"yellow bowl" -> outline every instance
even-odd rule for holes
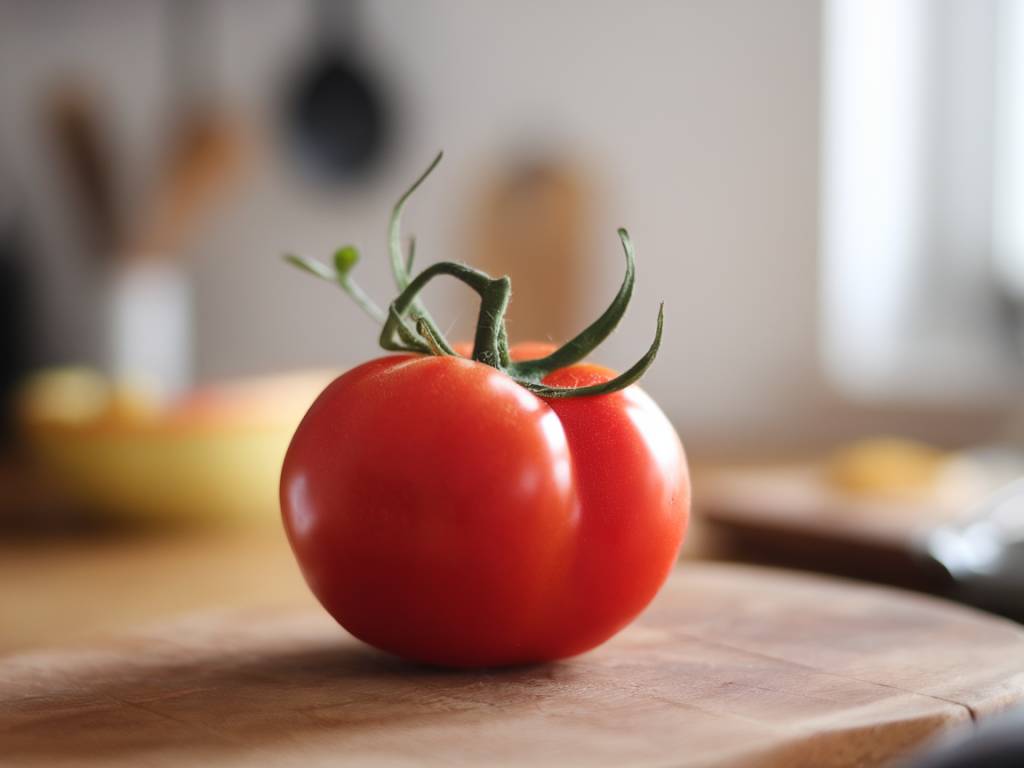
[[[134,400],[129,409],[113,395],[104,403],[103,398],[93,398],[101,407],[89,413],[67,391],[53,399],[54,388],[39,397],[46,388],[42,379],[35,381],[35,401],[30,394],[23,409],[26,439],[38,461],[76,504],[96,516],[127,522],[149,524],[184,524],[274,519],[278,513],[278,486],[281,464],[291,436],[308,407],[335,374],[315,372],[223,383],[200,390],[166,409],[151,411]]]

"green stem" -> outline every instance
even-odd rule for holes
[[[473,359],[499,369],[503,367],[503,357],[507,362],[507,340],[504,329],[505,325],[504,319],[511,293],[511,284],[507,275],[495,280],[489,280],[481,295],[481,305],[472,354]]]
[[[284,258],[288,262],[320,278],[339,285],[371,319],[381,325],[385,320],[385,314],[373,300],[355,281],[350,278],[347,270],[339,270],[316,260],[303,257],[293,254],[285,254]],[[356,250],[348,245],[345,249],[341,249],[339,253],[348,249]]]
[[[402,255],[401,240],[401,218],[408,201],[411,197],[437,167],[443,157],[443,152],[439,152],[423,173],[417,179],[401,196],[395,205],[389,222],[388,235],[388,244],[392,270],[396,285],[400,291],[405,289],[410,281],[409,273]]]
[[[387,350],[446,356],[456,354],[419,300],[419,294],[431,280],[442,275],[453,277],[465,283],[480,296],[480,306],[472,357],[505,373],[522,386],[543,398],[566,398],[604,395],[624,389],[639,379],[653,362],[660,348],[664,318],[664,305],[659,308],[655,337],[647,352],[626,372],[606,382],[582,387],[559,387],[543,384],[543,379],[552,372],[575,364],[592,352],[618,325],[632,296],[635,283],[635,253],[627,231],[618,229],[626,260],[626,272],[618,292],[604,313],[574,338],[547,356],[533,360],[511,362],[505,320],[511,293],[509,277],[495,278],[465,265],[452,262],[435,263],[412,278],[416,246],[415,239],[410,239],[407,257],[403,257],[401,245],[401,217],[408,200],[441,161],[440,153],[425,171],[401,197],[393,209],[388,231],[388,248],[393,276],[400,292],[385,313],[349,276],[360,257],[353,246],[347,246],[334,253],[334,267],[290,254],[284,257],[291,263],[318,277],[338,284],[368,315],[381,324],[380,345]]]
[[[475,360],[496,366],[501,358],[499,340],[510,293],[510,282],[507,277],[495,279],[478,270],[453,262],[438,262],[428,267],[415,277],[392,303],[389,314],[381,333],[381,345],[389,349],[394,349],[396,332],[401,336],[402,321],[407,312],[415,311],[417,296],[432,279],[442,275],[454,277],[465,283],[479,295],[481,300],[480,316],[473,356]],[[424,316],[416,317],[417,324],[422,323],[442,351],[449,355],[456,355],[444,338],[438,334]]]
[[[430,329],[428,324],[421,317],[417,323],[417,330],[424,339],[430,349],[431,354],[435,356],[447,356],[450,354],[442,348]]]
[[[519,381],[520,384],[539,396],[549,398],[568,398],[609,394],[621,390],[634,383],[641,378],[653,362],[660,348],[662,337],[664,314],[664,303],[659,308],[655,338],[647,352],[630,369],[609,381],[598,384],[580,387],[554,387],[538,383]]]
[[[574,338],[552,353],[542,358],[512,363],[509,372],[517,378],[539,381],[552,371],[569,366],[583,359],[605,340],[617,326],[623,316],[632,296],[635,283],[635,252],[628,232],[623,228],[619,228],[618,234],[622,243],[626,260],[626,272],[618,292],[609,306],[601,316]]]
[[[392,272],[396,285],[400,291],[404,291],[410,283],[410,275],[415,254],[415,239],[411,240],[408,258],[403,258],[401,243],[401,219],[407,202],[437,167],[443,157],[443,151],[438,154],[416,181],[402,194],[393,209],[388,228],[388,248]],[[424,321],[435,339],[447,350],[451,348],[444,336],[424,306],[417,299],[412,306],[413,316]]]
[[[500,365],[499,367],[504,370],[508,368],[511,362],[510,357],[508,340],[506,326],[503,321],[500,328],[500,333],[498,341],[498,346]]]
[[[379,345],[386,350],[400,352],[417,352],[423,354],[431,354],[431,349],[426,343],[419,339],[413,331],[409,329],[401,315],[400,317],[393,303],[389,306],[388,315],[379,338]]]
[[[358,250],[353,246],[349,245],[337,250],[334,255],[334,263],[337,275],[337,281],[346,292],[368,315],[379,323],[383,323],[385,318],[384,314],[376,304],[350,276],[360,257]]]
[[[405,269],[407,274],[412,272],[415,258],[416,244],[416,240],[413,235],[409,240],[408,253],[405,264]]]

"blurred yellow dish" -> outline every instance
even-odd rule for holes
[[[936,489],[948,464],[949,455],[923,443],[897,438],[876,438],[856,442],[842,448],[833,455],[827,466],[827,475],[831,484],[841,490],[855,494],[891,497],[913,497],[927,494]]]
[[[281,464],[294,429],[317,395],[336,374],[332,372],[309,372],[228,382],[201,389],[162,409],[149,400],[143,389],[113,384],[92,371],[68,369],[38,374],[25,385],[19,409],[27,441],[37,459],[74,500],[95,515],[139,523],[202,523],[276,518],[278,510],[277,491]]]

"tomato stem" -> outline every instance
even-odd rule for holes
[[[472,355],[473,359],[500,369],[504,358],[507,362],[507,339],[505,329],[505,315],[511,295],[511,281],[506,275],[495,280],[489,279],[480,295],[481,303]]]
[[[495,279],[476,269],[453,262],[439,262],[429,266],[415,277],[392,303],[391,310],[381,332],[380,343],[387,349],[401,348],[397,340],[408,343],[407,339],[402,337],[402,330],[407,328],[404,323],[405,314],[417,311],[416,297],[432,279],[444,274],[460,280],[477,292],[481,299],[480,319],[478,323],[473,356],[476,360],[498,367],[501,359],[500,340],[504,325],[504,316],[511,290],[510,282],[507,277]],[[428,329],[433,340],[445,354],[452,355],[456,354],[443,336],[437,333],[425,316],[421,315],[415,317],[416,323]]]
[[[359,259],[358,251],[350,245],[335,252],[334,267],[291,254],[285,256],[287,261],[318,277],[339,284],[371,318],[382,325],[379,341],[383,349],[446,356],[457,355],[419,300],[419,294],[435,277],[446,276],[461,280],[480,296],[480,306],[472,355],[473,359],[501,370],[530,391],[545,398],[565,398],[608,394],[623,389],[638,380],[653,362],[660,348],[664,319],[664,304],[659,307],[655,337],[647,352],[627,371],[607,382],[583,387],[555,387],[542,383],[548,374],[581,361],[611,334],[621,320],[632,297],[635,283],[635,251],[627,231],[621,227],[618,231],[626,259],[626,271],[618,292],[603,314],[571,340],[550,354],[540,358],[514,362],[510,360],[505,317],[511,295],[511,282],[507,276],[496,278],[466,265],[453,262],[437,262],[412,277],[416,243],[411,237],[407,256],[403,256],[401,244],[401,217],[408,200],[438,165],[443,155],[439,153],[426,170],[400,198],[393,209],[388,231],[388,245],[391,268],[399,294],[384,313],[349,275]]]
[[[336,251],[334,260],[335,264],[333,268],[316,260],[293,254],[285,254],[285,260],[317,277],[339,285],[372,320],[383,324],[386,315],[378,306],[349,276],[352,269],[359,260],[358,250],[353,246],[346,246]]]
[[[403,259],[401,244],[401,218],[408,200],[426,180],[439,164],[443,157],[443,152],[439,152],[425,170],[401,196],[393,208],[388,227],[388,245],[391,268],[397,288],[402,291],[409,285],[411,272],[415,254],[415,238],[411,238],[408,259]],[[417,321],[422,318],[436,340],[443,344],[442,348],[450,349],[446,339],[422,304],[417,300],[413,303],[412,314]]]
[[[618,292],[612,302],[602,315],[574,338],[546,357],[514,363],[510,366],[514,377],[538,382],[553,371],[569,366],[583,359],[606,339],[617,326],[624,314],[632,297],[635,281],[635,251],[627,231],[623,228],[619,228],[618,233],[626,259],[626,269],[625,276]]]
[[[424,339],[430,349],[430,352],[435,356],[442,356],[451,355],[440,344],[433,334],[425,320],[421,316],[417,323],[417,330]]]
[[[515,379],[523,386],[538,395],[549,398],[565,398],[608,394],[623,389],[640,379],[653,362],[660,348],[662,337],[664,318],[664,303],[659,306],[655,338],[647,352],[630,369],[609,381],[593,385],[567,388],[550,386],[539,383]]]

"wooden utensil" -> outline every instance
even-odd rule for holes
[[[81,86],[67,83],[54,90],[48,106],[47,119],[57,155],[91,256],[96,260],[105,261],[112,257],[119,233],[118,228],[112,162],[109,143],[101,123],[97,99],[93,93]]]
[[[20,766],[329,765],[698,766],[827,767],[879,765],[905,753],[937,733],[1012,706],[1024,698],[1024,632],[1016,625],[930,598],[816,577],[748,567],[690,563],[678,572],[642,619],[595,652],[565,662],[508,670],[454,672],[410,665],[376,653],[345,634],[322,611],[262,611],[195,616],[75,647],[13,656],[0,661],[0,740],[3,758]]]
[[[215,111],[195,111],[184,118],[172,142],[163,171],[139,217],[139,225],[129,234],[129,240],[121,255],[130,260],[155,257],[176,258],[204,221],[241,183],[249,145],[240,122],[226,113]]]
[[[549,339],[561,343],[578,333],[585,325],[581,320],[581,303],[589,287],[586,277],[588,218],[593,201],[583,176],[569,163],[555,159],[538,158],[512,163],[485,180],[472,217],[467,261],[494,275],[508,274],[513,279],[514,297],[508,311],[510,337],[515,341]],[[614,242],[614,232],[609,231],[610,242]]]
[[[123,254],[128,259],[152,257],[175,258],[209,215],[239,187],[250,158],[251,142],[244,120],[225,107],[225,98],[219,87],[223,43],[221,23],[216,7],[200,0],[180,0],[170,6],[165,31],[167,110],[172,120],[165,158],[156,182],[136,217],[136,225],[129,231]]]

